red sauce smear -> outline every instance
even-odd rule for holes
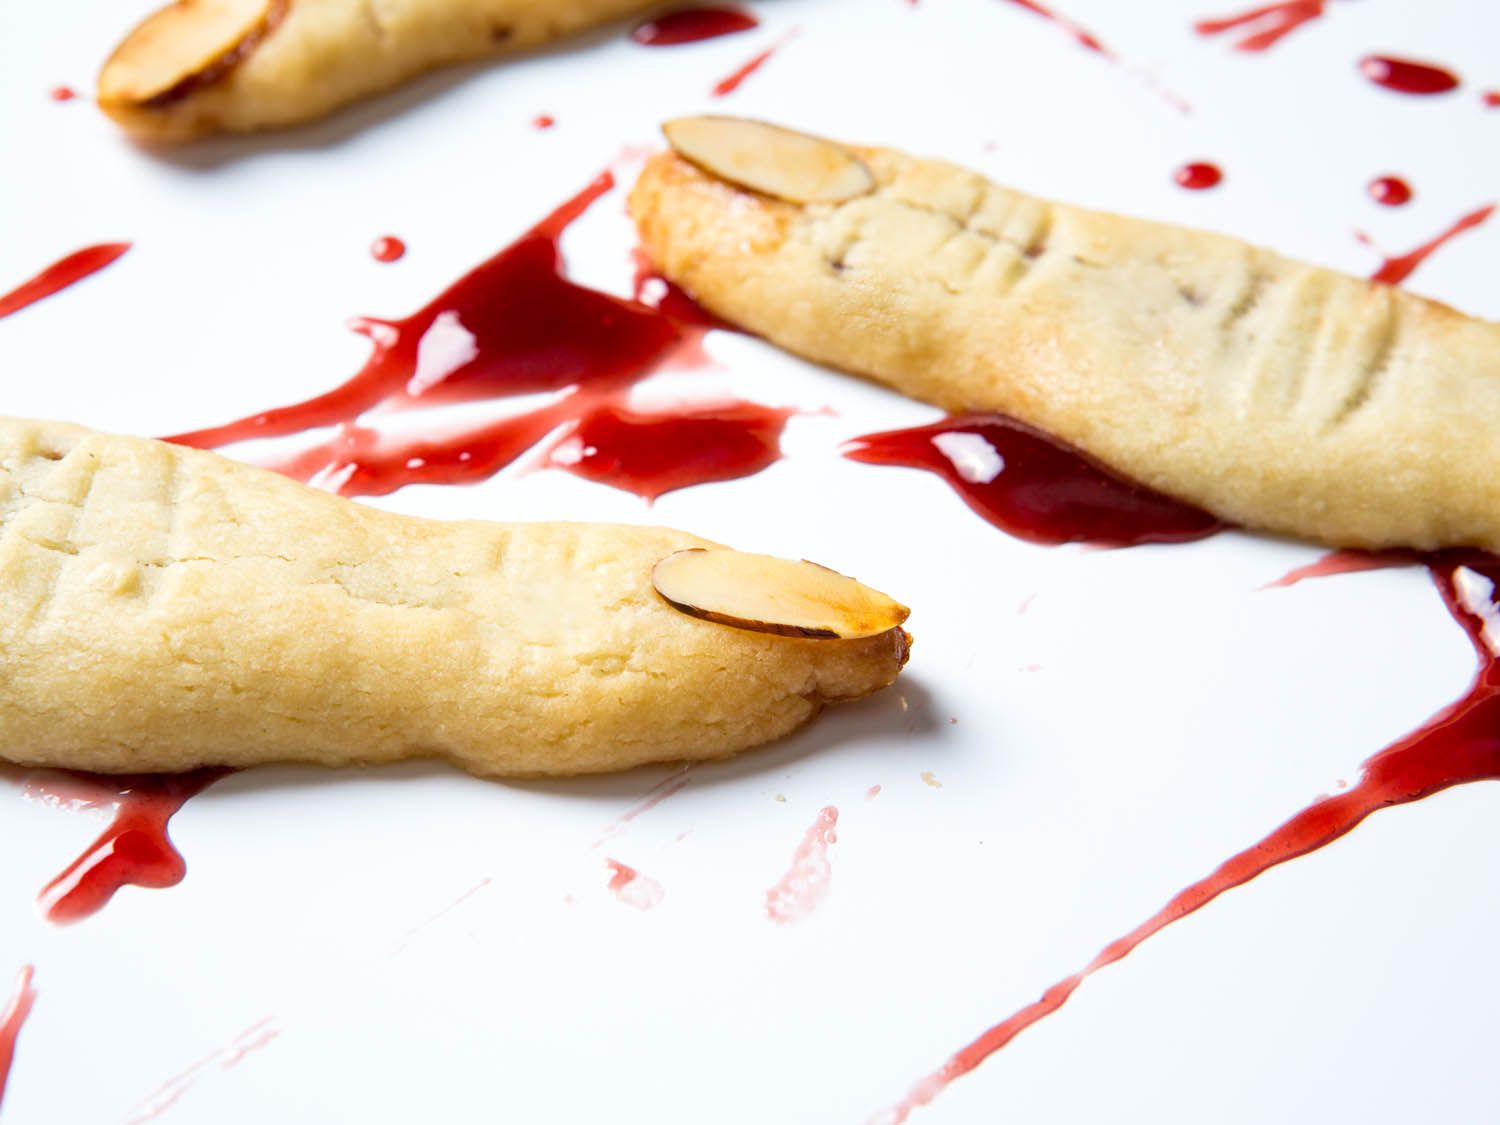
[[[787,871],[778,883],[766,892],[764,906],[768,919],[779,924],[788,924],[802,920],[812,913],[827,896],[831,874],[829,849],[837,840],[836,828],[839,814],[837,808],[828,805],[822,809],[797,848]]]
[[[605,864],[611,875],[606,885],[619,901],[640,910],[650,910],[664,899],[664,889],[658,881],[641,873],[632,867],[612,859],[606,859]]]
[[[1105,946],[1088,965],[1044,991],[1042,997],[986,1031],[919,1083],[883,1120],[901,1123],[916,1108],[930,1103],[951,1081],[969,1072],[1027,1028],[1060,1009],[1091,974],[1123,958],[1161,930],[1274,867],[1317,850],[1349,833],[1374,812],[1416,801],[1453,786],[1500,778],[1500,660],[1485,630],[1500,615],[1500,557],[1472,552],[1449,552],[1427,557],[1427,564],[1450,612],[1470,637],[1480,668],[1467,694],[1414,731],[1364,762],[1358,782],[1346,791],[1318,800],[1255,844],[1226,861],[1206,877],[1185,889],[1135,929]]]
[[[1050,545],[1080,541],[1109,546],[1192,541],[1211,535],[1227,526],[1212,515],[1123,478],[1080,451],[1021,422],[1000,414],[972,414],[951,417],[930,425],[858,437],[844,448],[845,455],[859,462],[924,469],[940,475],[976,513],[1008,533],[1032,542]]]
[[[688,44],[747,31],[759,26],[759,21],[748,12],[736,7],[698,7],[679,9],[640,23],[631,31],[631,38],[638,44],[655,47]]]
[[[1332,552],[1309,564],[1296,568],[1261,588],[1266,589],[1291,587],[1304,580],[1415,564],[1423,561],[1422,553],[1404,549],[1369,551],[1349,549]]]
[[[1085,48],[1113,59],[1113,52],[1108,48],[1093,34],[1068,18],[1033,0],[1010,0],[1010,2],[1055,24]]]
[[[61,103],[73,100],[77,97],[76,91],[66,85],[57,85],[48,93],[51,100]]]
[[[374,259],[383,263],[389,263],[397,261],[405,255],[407,247],[403,240],[397,237],[388,235],[379,237],[372,243],[370,252]]]
[[[1457,88],[1461,84],[1458,76],[1445,68],[1436,65],[1386,56],[1370,55],[1360,60],[1359,69],[1368,80],[1386,89],[1409,95],[1427,96],[1445,93]]]
[[[1404,205],[1412,199],[1413,192],[1409,184],[1399,176],[1387,175],[1372,180],[1368,186],[1368,193],[1373,200],[1381,205],[1394,207]]]
[[[1460,234],[1475,229],[1486,221],[1495,210],[1496,204],[1489,204],[1462,217],[1438,235],[1406,254],[1389,258],[1371,276],[1370,280],[1392,285],[1397,285],[1409,278],[1421,264],[1437,250]]]
[[[794,30],[769,47],[757,53],[738,68],[715,84],[711,90],[712,96],[719,97],[727,96],[739,88],[741,84],[759,69],[796,34]]]
[[[199,1060],[187,1069],[166,1081],[134,1107],[125,1125],[141,1125],[155,1119],[172,1106],[200,1079],[214,1070],[227,1071],[238,1065],[246,1056],[267,1046],[280,1036],[280,1031],[273,1023],[274,1017],[268,1016],[241,1032],[228,1046],[217,1049]]]
[[[1193,162],[1181,166],[1174,174],[1174,180],[1178,185],[1190,190],[1205,190],[1217,186],[1223,179],[1222,170],[1214,164],[1206,162]]]
[[[1323,16],[1326,8],[1326,0],[1290,0],[1290,2],[1273,3],[1230,16],[1200,20],[1194,23],[1194,29],[1199,35],[1210,36],[1234,30],[1242,30],[1246,33],[1234,43],[1235,49],[1250,52],[1264,51],[1300,27]]]
[[[545,130],[553,128],[556,123],[555,118],[549,114],[540,114],[533,118],[532,123],[533,127],[539,130]]]
[[[131,243],[121,242],[94,245],[77,251],[57,261],[29,280],[10,292],[0,296],[0,318],[4,318],[73,284],[111,264],[131,248]]]
[[[36,993],[32,986],[33,968],[28,965],[19,970],[12,993],[6,1006],[0,1013],[0,1102],[3,1098],[18,1037],[34,1003]]]
[[[180,883],[186,872],[185,862],[168,835],[169,820],[192,797],[233,770],[213,766],[178,774],[136,775],[69,774],[74,781],[103,791],[94,804],[114,804],[112,822],[78,858],[43,888],[37,901],[44,918],[54,924],[72,924],[99,911],[124,885],[163,889]]]

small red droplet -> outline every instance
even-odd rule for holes
[[[1183,165],[1174,173],[1175,183],[1189,190],[1205,190],[1216,186],[1223,180],[1223,173],[1215,164],[1204,162],[1194,162]]]
[[[547,114],[539,114],[533,119],[532,123],[533,127],[539,130],[544,130],[552,128],[556,123],[555,118]]]
[[[379,262],[388,263],[396,261],[403,257],[406,251],[406,246],[403,240],[397,237],[388,235],[377,238],[372,244],[370,249],[373,257]]]
[[[1384,88],[1404,94],[1425,96],[1445,93],[1459,87],[1460,81],[1457,75],[1441,66],[1385,56],[1371,56],[1360,59],[1359,69],[1368,80]]]
[[[1500,90],[1492,90],[1482,93],[1482,101],[1485,106],[1489,108],[1500,108]]]
[[[1413,194],[1411,187],[1401,178],[1394,176],[1382,176],[1371,181],[1368,186],[1368,193],[1374,201],[1385,206],[1400,206],[1409,202]]]
[[[76,92],[71,87],[64,85],[58,85],[51,90],[49,95],[52,100],[56,102],[65,102],[73,100],[77,97]]]

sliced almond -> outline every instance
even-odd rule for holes
[[[885,595],[817,564],[725,549],[691,549],[672,554],[657,563],[652,573],[655,590],[672,606],[685,614],[744,629],[798,637],[852,639],[882,634],[904,623],[910,610]]]
[[[845,148],[833,142],[753,120],[718,116],[697,116],[671,120],[662,127],[667,140],[678,153],[707,172],[745,188],[793,203],[835,203],[872,192],[876,182],[868,167]]]
[[[127,36],[106,62],[99,77],[98,94],[101,106],[139,105],[166,97],[187,84],[196,85],[212,81],[236,62],[268,25],[285,0],[180,0],[150,15]]]

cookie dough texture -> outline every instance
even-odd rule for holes
[[[154,16],[133,30],[103,67],[97,88],[100,107],[135,136],[153,141],[181,141],[216,132],[247,132],[307,122],[352,102],[389,89],[429,70],[530,48],[654,6],[649,0],[266,0],[262,10],[227,41],[179,60],[178,53],[197,45],[194,21],[221,21],[224,0],[177,0],[171,21]],[[142,73],[169,76],[174,81],[159,91],[141,81]]]
[[[1015,416],[1079,446],[1125,475],[1239,524],[1343,547],[1500,547],[1500,328],[1396,289],[1287,259],[1228,237],[1060,205],[1007,189],[959,167],[886,150],[852,147],[875,174],[875,191],[839,204],[798,206],[738,189],[669,152],[649,162],[629,201],[648,253],[659,269],[713,312],[805,357],[857,373],[952,412],[995,411]]]
[[[382,512],[215,455],[145,439],[108,436],[67,424],[0,419],[0,756],[19,763],[107,771],[154,771],[287,760],[342,766],[432,756],[487,776],[565,774],[622,769],[653,761],[716,758],[783,736],[814,716],[826,702],[861,697],[893,681],[905,660],[908,640],[900,629],[861,640],[806,640],[755,633],[691,618],[669,607],[651,588],[651,568],[661,557],[705,541],[673,530],[604,525],[437,522]]]

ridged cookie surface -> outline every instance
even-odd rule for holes
[[[651,160],[629,200],[646,249],[658,268],[715,313],[801,355],[875,379],[952,412],[998,411],[1020,418],[1082,448],[1131,478],[1240,524],[1341,547],[1500,547],[1500,327],[1401,291],[1282,257],[1225,236],[1063,206],[1007,189],[959,167],[889,150],[847,147],[873,174],[872,190],[840,202],[798,204],[738,187],[672,153]]]
[[[812,717],[825,702],[860,697],[893,681],[905,660],[907,639],[899,628],[859,640],[810,640],[752,632],[687,616],[670,607],[652,588],[652,566],[677,550],[708,545],[693,536],[667,529],[560,523],[437,522],[381,512],[216,455],[144,439],[108,436],[71,425],[0,419],[0,758],[28,764],[110,771],[150,771],[295,760],[332,765],[437,756],[481,775],[565,774],[627,768],[650,761],[717,758],[784,735]]]

